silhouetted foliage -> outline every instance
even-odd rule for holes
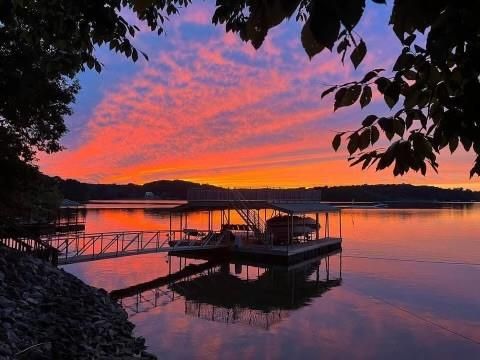
[[[152,31],[163,33],[163,24],[167,17],[178,12],[177,6],[186,6],[191,0],[162,0],[158,1],[110,0],[99,1],[79,0],[1,0],[0,8],[0,154],[2,185],[0,194],[3,219],[14,219],[18,214],[10,205],[11,196],[21,196],[23,191],[28,191],[29,197],[33,196],[37,181],[41,176],[33,165],[37,151],[54,152],[62,149],[59,140],[66,131],[64,117],[71,114],[71,106],[79,89],[75,76],[86,67],[101,72],[102,66],[96,56],[96,49],[102,44],[136,62],[141,52],[132,45],[131,40],[139,29],[125,20],[124,15],[128,10],[142,22],[146,23]],[[38,186],[36,193],[40,201],[46,189]]]
[[[426,173],[428,164],[437,171],[437,154],[447,146],[452,153],[461,145],[467,151],[473,150],[478,156],[470,175],[480,175],[480,138],[479,111],[475,99],[480,90],[480,24],[477,20],[478,9],[476,1],[428,0],[424,1],[394,0],[389,24],[404,47],[391,70],[373,69],[361,79],[327,89],[322,96],[335,92],[334,110],[359,103],[362,108],[370,105],[373,91],[378,91],[392,112],[388,114],[369,115],[358,130],[339,133],[331,144],[337,150],[345,138],[352,165],[360,164],[365,168],[375,165],[378,171],[394,164],[393,173],[400,176],[410,170]],[[57,140],[65,131],[62,119],[70,110],[68,106],[79,87],[68,80],[86,67],[100,71],[102,67],[95,54],[96,46],[106,45],[112,50],[136,61],[141,53],[131,43],[138,29],[124,14],[128,11],[152,30],[162,34],[167,16],[179,13],[180,8],[188,5],[192,0],[154,0],[50,1],[3,0],[0,12],[1,101],[0,118],[3,126],[20,138],[24,147],[52,151],[60,150]],[[242,39],[259,49],[270,29],[291,17],[304,24],[300,40],[310,58],[326,49],[338,51],[342,62],[348,56],[356,69],[367,53],[367,44],[354,29],[364,15],[366,0],[278,0],[266,1],[244,0],[217,0],[212,23],[225,25],[225,29],[239,34]],[[386,0],[370,0],[384,7]],[[387,148],[373,148],[383,140]],[[16,131],[21,122],[27,131]]]
[[[11,228],[12,225],[21,225],[27,223],[46,223],[55,220],[56,216],[56,211],[61,202],[61,194],[58,190],[53,179],[41,174],[36,167],[19,160],[15,161],[6,161],[0,160],[0,166],[2,173],[0,177],[0,211],[0,234],[4,228]]]
[[[191,0],[164,0],[160,1],[108,0],[99,1],[79,0],[51,0],[47,1],[19,0],[3,0],[0,7],[0,141],[16,144],[18,158],[31,163],[37,150],[52,152],[62,149],[58,141],[66,130],[63,118],[71,113],[71,105],[79,88],[74,79],[78,72],[88,68],[101,72],[102,66],[96,56],[96,49],[102,44],[136,62],[140,52],[146,58],[148,57],[132,45],[131,41],[139,29],[124,18],[125,12],[129,11],[142,22],[146,23],[152,31],[163,32],[163,24],[168,16],[178,12],[177,6],[186,6]]]
[[[394,0],[390,23],[403,48],[391,70],[373,69],[361,79],[327,89],[321,95],[335,94],[334,110],[359,103],[362,108],[369,105],[375,90],[381,94],[392,113],[366,116],[359,129],[337,134],[331,143],[336,150],[346,138],[351,165],[360,164],[365,168],[375,165],[378,171],[394,164],[393,173],[400,176],[410,170],[426,173],[428,164],[437,171],[437,154],[447,146],[453,154],[460,145],[467,151],[474,151],[478,157],[469,175],[480,175],[480,110],[475,101],[480,91],[480,23],[477,19],[478,5],[476,1],[429,0],[423,1]],[[102,65],[96,56],[96,49],[102,45],[135,61],[142,55],[147,59],[147,55],[134,47],[132,41],[139,29],[133,22],[135,18],[159,34],[163,33],[166,19],[189,4],[192,0],[103,0],[99,1],[77,0],[5,0],[0,3],[0,143],[2,161],[31,164],[37,151],[55,152],[61,149],[59,140],[66,130],[63,118],[71,113],[71,105],[79,88],[75,78],[79,71],[89,68],[101,72]],[[348,56],[356,69],[367,55],[367,44],[354,29],[364,14],[366,0],[217,0],[212,23],[225,25],[225,30],[237,33],[256,48],[261,46],[270,29],[291,17],[304,24],[300,37],[306,53],[311,57],[327,49],[338,53],[343,63]],[[372,148],[382,142],[388,144],[387,148]],[[375,3],[386,4],[386,0],[371,0]]]
[[[382,170],[394,164],[393,175],[402,175],[411,170],[425,174],[428,165],[437,172],[437,154],[446,146],[453,153],[461,144],[466,151],[475,151],[477,157],[469,175],[480,175],[480,110],[476,101],[480,92],[480,27],[478,1],[428,0],[422,1],[406,0],[394,0],[390,23],[403,48],[391,70],[373,69],[358,81],[353,81],[327,89],[322,93],[322,97],[335,92],[334,110],[359,103],[362,108],[368,106],[372,99],[372,91],[378,91],[392,112],[385,115],[368,115],[358,130],[338,133],[333,140],[332,146],[336,150],[340,147],[342,140],[346,140],[352,166],[360,163],[363,169],[376,165],[376,170]],[[343,62],[348,54],[354,67],[358,67],[367,54],[367,44],[354,29],[364,14],[366,0],[275,0],[269,1],[237,0],[217,0],[217,7],[213,19],[215,24],[225,24],[226,31],[237,32],[243,40],[259,48],[272,27],[293,16],[304,24],[301,34],[301,41],[308,56],[312,57],[326,49],[332,51],[335,47]],[[385,138],[388,148],[371,148],[379,144],[380,138]],[[375,3],[386,4],[386,0],[371,0]]]

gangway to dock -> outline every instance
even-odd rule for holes
[[[185,234],[183,231],[175,230],[159,230],[157,231],[135,231],[92,233],[91,234],[79,233],[49,236],[42,238],[43,242],[48,244],[59,252],[58,257],[58,265],[63,265],[88,261],[161,252],[171,252],[177,253],[220,249],[228,246],[223,233],[210,231],[198,232],[201,234],[206,234],[202,237],[193,239]]]

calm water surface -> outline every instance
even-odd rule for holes
[[[342,218],[343,254],[330,257],[327,279],[327,261],[322,259],[290,272],[279,269],[263,269],[230,265],[222,268],[216,267],[171,286],[166,286],[124,299],[123,303],[136,326],[136,335],[145,337],[150,351],[162,358],[183,359],[292,359],[296,358],[313,359],[406,359],[480,359],[480,204],[452,208],[434,209],[378,209],[344,210]],[[90,285],[115,290],[163,276],[180,269],[186,264],[175,257],[169,260],[165,254],[151,254],[65,266],[66,270],[78,276]],[[106,204],[94,204],[87,211],[87,232],[127,230],[156,230],[168,228],[168,216],[157,206],[142,208],[117,204],[112,209]],[[189,227],[199,227],[207,221],[207,213],[196,213],[189,218]]]

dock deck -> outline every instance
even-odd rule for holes
[[[252,261],[256,262],[283,265],[291,265],[306,260],[310,258],[329,253],[333,251],[341,249],[342,238],[329,238],[314,240],[303,243],[286,246],[266,246],[256,245],[240,247],[232,249],[232,258],[235,260]]]

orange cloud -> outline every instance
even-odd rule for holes
[[[407,182],[445,184],[465,183],[472,187],[467,178],[469,155],[461,154],[456,162],[447,162],[440,176],[424,178],[416,175],[395,179],[388,173],[365,172],[350,168],[345,160],[346,154],[333,152],[330,143],[335,131],[355,128],[363,115],[358,108],[339,111],[333,115],[331,99],[321,101],[320,94],[327,84],[341,82],[353,76],[351,66],[341,66],[337,54],[325,54],[310,61],[296,43],[285,39],[285,30],[275,31],[258,52],[231,34],[225,34],[223,29],[217,27],[207,40],[201,41],[182,32],[181,26],[173,29],[168,39],[170,46],[150,54],[150,63],[138,65],[137,71],[126,79],[112,84],[97,103],[74,146],[61,153],[49,156],[42,154],[40,160],[41,169],[47,173],[92,182],[146,182],[158,179],[180,178],[231,186],[308,186],[324,184],[344,184],[364,182]],[[187,7],[183,21],[203,24],[211,13],[203,8]]]

